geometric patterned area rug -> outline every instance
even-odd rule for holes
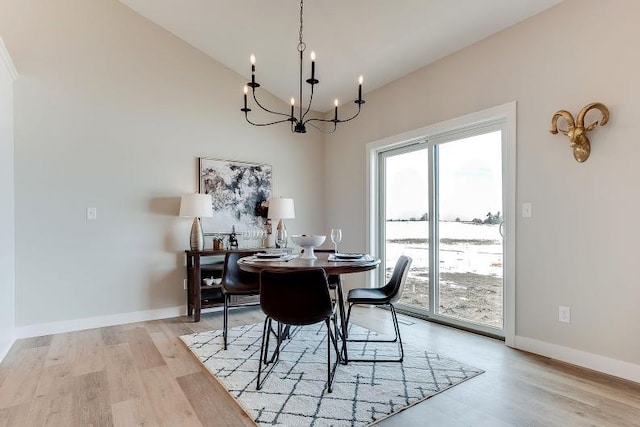
[[[218,330],[187,335],[179,337],[255,421],[260,426],[322,427],[327,426],[368,426],[484,372],[421,348],[404,345],[405,356],[403,363],[381,363],[351,362],[347,365],[339,364],[335,376],[332,393],[327,393],[326,383],[327,367],[326,327],[324,323],[294,329],[281,348],[280,360],[260,391],[255,390],[263,324],[259,323],[229,329],[228,350],[223,350],[222,331]],[[395,343],[349,343],[348,351],[351,357],[396,357],[399,352]],[[357,338],[377,336],[374,332],[351,324],[349,338]]]

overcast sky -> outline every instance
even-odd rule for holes
[[[454,220],[459,217],[463,222],[475,218],[485,219],[488,212],[495,213],[502,210],[500,131],[458,140],[439,145],[440,215],[441,220]],[[428,152],[424,149],[387,158],[387,219],[402,219],[420,216],[428,210]]]

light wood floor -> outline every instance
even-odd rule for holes
[[[0,366],[0,426],[216,426],[250,426],[255,425],[189,352],[177,337],[194,332],[222,328],[221,313],[209,313],[197,324],[185,317],[102,328],[17,341]],[[628,382],[507,348],[503,342],[402,316],[401,330],[405,342],[423,345],[440,354],[483,369],[485,373],[381,422],[381,426],[640,426],[640,384]],[[391,332],[388,312],[376,309],[359,309],[354,315],[355,323],[383,332]],[[262,321],[259,307],[232,311],[230,318],[231,326]]]

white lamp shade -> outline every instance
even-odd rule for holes
[[[212,198],[210,194],[188,194],[182,196],[181,199],[179,216],[188,217],[213,217]]]
[[[294,200],[290,198],[271,198],[269,201],[268,214],[268,218],[273,219],[291,219],[295,218]]]

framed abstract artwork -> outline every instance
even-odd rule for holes
[[[271,196],[272,172],[270,165],[207,158],[201,157],[199,161],[199,192],[212,195],[213,218],[202,218],[203,230],[209,233],[229,233],[234,226],[237,232],[255,228],[263,228],[267,214],[267,202]]]

